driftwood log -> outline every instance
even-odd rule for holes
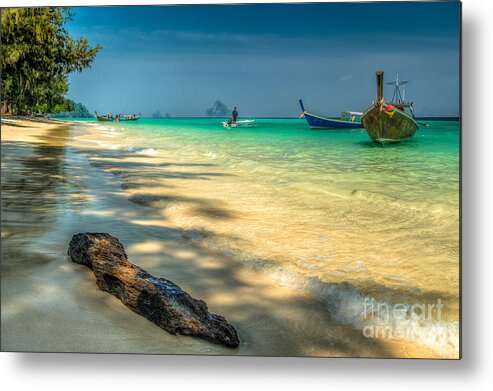
[[[128,259],[123,246],[116,238],[106,233],[80,233],[74,235],[69,245],[68,254],[73,262],[87,266],[93,271],[99,288],[112,294],[118,298],[133,311],[145,317],[160,327],[172,334],[190,335],[230,347],[236,347],[240,344],[236,331],[222,316],[210,313],[205,302],[193,298],[174,283],[163,278],[154,277],[145,270],[131,263]]]

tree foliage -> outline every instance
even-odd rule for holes
[[[60,109],[65,111],[70,108],[70,103],[63,97],[68,91],[68,75],[73,72],[80,72],[85,68],[90,67],[96,55],[102,47],[98,45],[91,47],[85,38],[71,38],[64,26],[67,22],[73,19],[74,15],[70,8],[64,7],[51,7],[47,8],[23,8],[3,9],[1,16],[1,39],[2,101],[12,103],[17,114],[23,114],[36,111],[53,112]]]

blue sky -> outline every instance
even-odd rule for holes
[[[389,3],[347,3],[167,6],[81,7],[75,9],[75,19],[67,27],[72,36],[86,36],[91,44],[101,43],[104,47],[91,68],[70,76],[70,98],[85,104],[89,110],[141,113],[146,116],[157,110],[175,116],[202,115],[218,99],[230,107],[237,105],[242,116],[299,116],[298,98],[303,98],[308,109],[321,114],[336,115],[345,110],[364,111],[375,98],[375,70],[384,70],[386,81],[392,81],[398,71],[401,79],[410,80],[405,96],[414,101],[417,115],[426,116],[459,115],[459,2]],[[388,85],[383,94],[391,99],[392,89]]]

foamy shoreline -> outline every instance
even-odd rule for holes
[[[103,148],[111,150],[110,146],[118,143],[118,134],[99,130],[94,126],[76,125],[87,130],[82,136],[68,137],[65,142],[70,151],[76,151],[78,164],[85,164],[85,168],[91,177],[84,180],[82,190],[87,198],[82,212],[74,212],[72,217],[56,217],[72,229],[78,229],[74,216],[82,217],[87,220],[81,224],[87,230],[99,230],[103,228],[121,231],[121,235],[114,235],[130,242],[129,255],[137,263],[173,280],[193,292],[195,297],[204,298],[216,312],[223,314],[237,326],[244,343],[238,352],[223,351],[214,346],[197,345],[195,340],[185,341],[185,346],[177,343],[176,337],[164,336],[156,332],[156,338],[174,341],[172,350],[152,351],[156,353],[242,354],[277,355],[344,356],[348,355],[365,356],[436,357],[435,353],[426,348],[416,346],[410,342],[400,343],[370,340],[361,335],[361,331],[348,324],[341,324],[333,321],[320,303],[294,287],[282,287],[273,283],[271,278],[260,270],[239,267],[222,254],[183,237],[183,227],[174,226],[164,221],[152,209],[129,202],[120,182],[113,174],[102,171],[96,164],[90,165],[92,148]],[[16,122],[6,126],[2,118],[2,142],[50,143],[48,135],[72,124],[62,121],[53,121],[42,126],[28,121]],[[149,351],[150,346],[142,341],[142,345],[113,350],[111,346],[100,341],[106,347],[101,351]],[[51,263],[64,270],[74,268],[53,257]],[[120,309],[118,321],[136,316]],[[105,318],[105,311],[111,312],[119,306],[113,302],[112,306],[97,315]],[[74,311],[71,318],[74,323],[80,322],[80,315]],[[201,275],[208,276],[209,282],[198,282],[196,278]],[[121,227],[123,215],[132,227]],[[89,291],[98,289],[88,281],[85,285]],[[96,296],[106,302],[110,300],[98,291]],[[60,252],[66,243],[59,242],[55,246]],[[70,270],[79,281],[80,271]],[[84,334],[84,330],[79,330],[87,339],[95,332]],[[342,342],[349,338],[352,342],[352,347]],[[22,132],[18,131],[17,123],[25,127]],[[57,242],[57,236],[53,233],[49,238]],[[126,338],[135,337],[133,329]],[[89,298],[79,297],[86,305]],[[91,305],[98,301],[91,297]],[[24,341],[17,341],[17,349]],[[73,165],[69,158],[66,164]],[[162,259],[167,258],[163,266]],[[169,276],[170,271],[175,278]],[[90,349],[96,349],[89,344]]]

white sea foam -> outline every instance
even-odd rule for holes
[[[125,149],[129,152],[134,152],[140,154],[148,155],[152,155],[156,154],[159,150],[154,148],[141,148],[133,146],[132,146]]]
[[[205,152],[207,153],[203,153],[203,156],[209,157],[213,159],[216,159],[217,157],[217,153],[211,152]]]
[[[281,285],[307,292],[312,296],[324,302],[333,319],[339,323],[352,325],[363,332],[368,338],[384,338],[409,340],[428,347],[440,354],[448,357],[458,355],[459,347],[459,322],[446,322],[439,319],[423,319],[422,315],[412,311],[413,304],[402,304],[402,312],[388,309],[398,308],[396,303],[388,303],[363,296],[355,287],[348,283],[327,283],[315,277],[307,278],[297,273],[290,272],[280,267],[273,267],[267,266],[268,271],[275,281]],[[384,313],[376,314],[377,309],[387,309]]]
[[[139,152],[139,153],[149,155],[153,155],[157,153],[158,151],[157,149],[151,148],[146,148],[148,149],[144,149]]]
[[[308,277],[296,272],[288,270],[280,266],[273,265],[269,262],[256,259],[243,255],[241,260],[246,261],[256,269],[267,273],[280,285],[305,292],[324,303],[332,318],[337,323],[350,325],[358,329],[368,338],[378,338],[407,340],[428,347],[440,355],[448,357],[457,357],[459,350],[459,322],[447,322],[440,319],[425,319],[418,313],[414,312],[413,306],[419,303],[392,303],[377,300],[363,295],[352,285],[346,282],[334,283],[323,281],[316,277]],[[379,309],[391,309],[383,313],[378,313]],[[402,311],[392,311],[393,307]]]

